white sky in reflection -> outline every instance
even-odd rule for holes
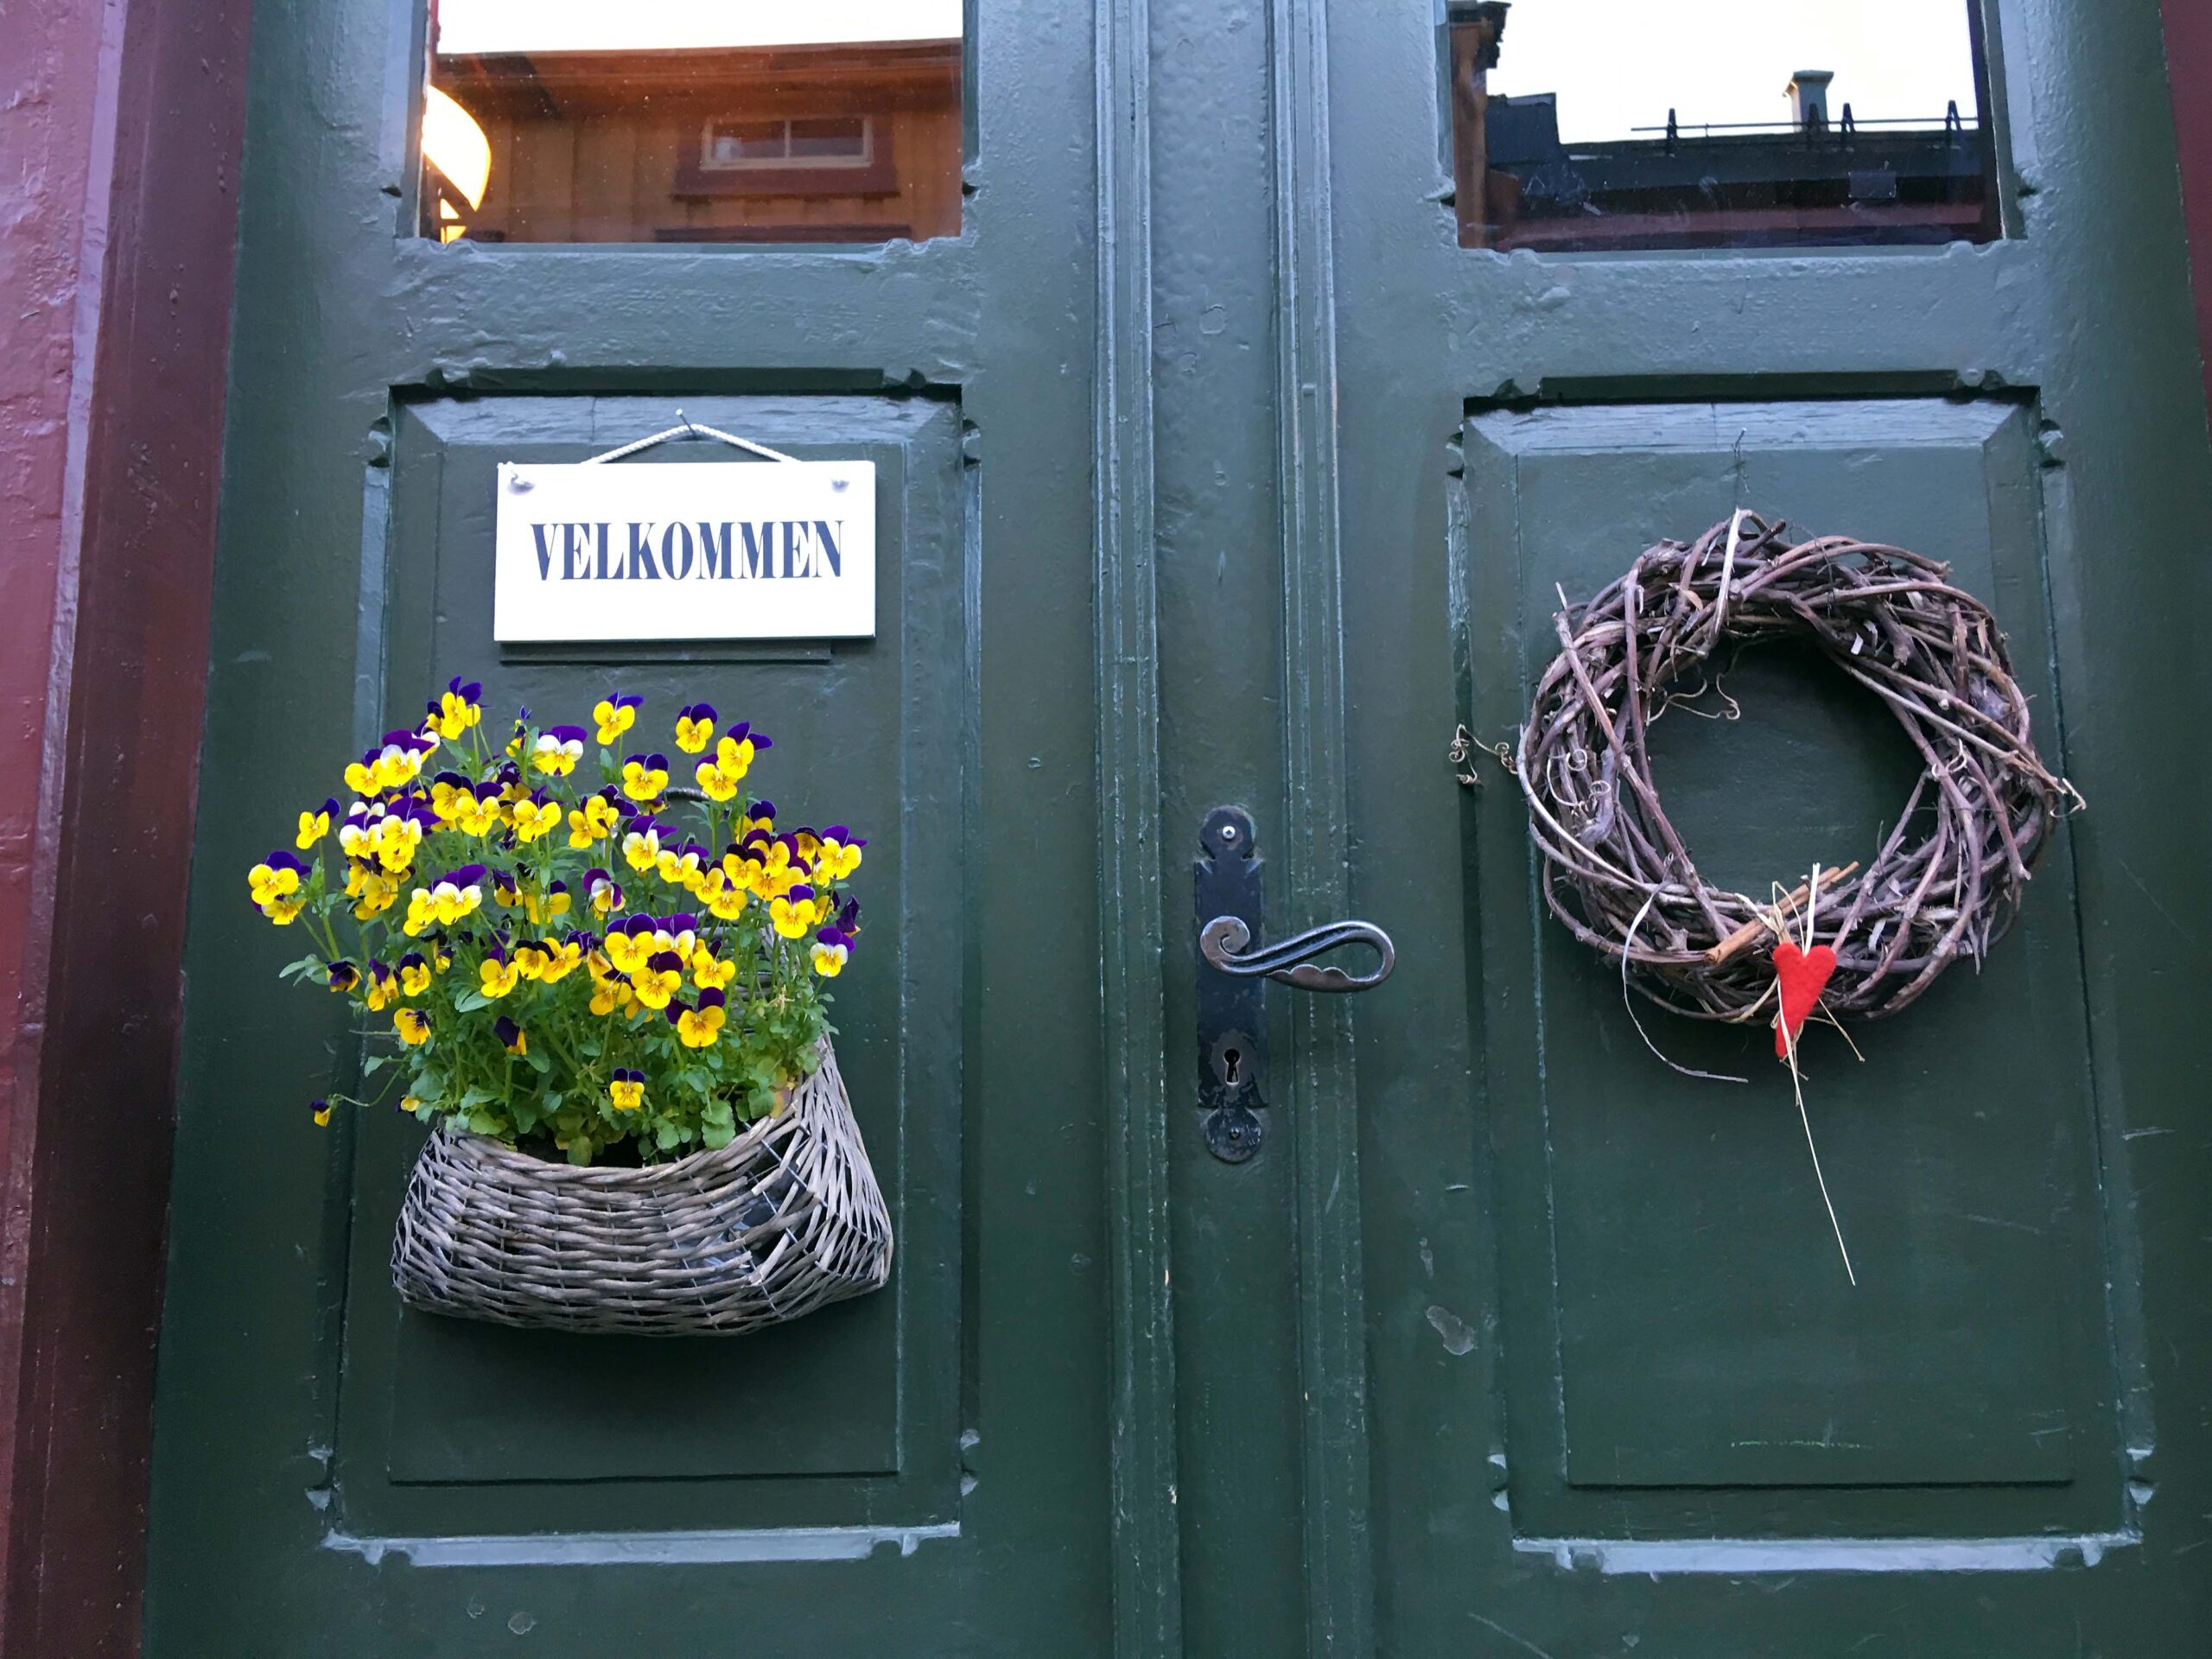
[[[1847,100],[1858,118],[1940,118],[1952,99],[1969,120],[1976,111],[1967,0],[1516,0],[1507,16],[1498,66],[1488,77],[1493,93],[1557,92],[1561,137],[1572,143],[1628,137],[1631,126],[1662,126],[1671,105],[1686,128],[1706,123],[1782,122],[1790,118],[1784,90],[1796,69],[1834,71],[1829,94],[1832,119]]]
[[[438,51],[444,54],[675,49],[957,39],[963,35],[962,0],[437,0]]]

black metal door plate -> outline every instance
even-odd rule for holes
[[[1197,967],[1198,1100],[1207,1147],[1224,1162],[1241,1163],[1254,1156],[1262,1144],[1266,1081],[1265,1015],[1261,978],[1228,974],[1199,956]],[[1255,938],[1264,937],[1263,861],[1258,854],[1251,817],[1240,808],[1224,805],[1209,813],[1200,833],[1201,849],[1194,865],[1195,915],[1198,930],[1218,917],[1235,917]]]

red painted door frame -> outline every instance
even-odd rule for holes
[[[145,1481],[170,1143],[183,908],[202,709],[250,0],[36,0],[0,12],[0,1656],[123,1656],[138,1649]]]
[[[2201,353],[2204,360],[2208,397],[2212,399],[2212,8],[2202,0],[2163,0],[2163,17],[2168,58],[2169,86],[2176,122],[2184,216],[2186,223]]]
[[[0,10],[0,167],[10,208],[0,219],[0,1659],[124,1659],[139,1646],[145,1482],[173,1107],[183,909],[201,718],[251,0],[48,0]],[[2198,0],[2164,0],[2201,346],[2212,341],[2212,16]]]

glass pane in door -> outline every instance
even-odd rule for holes
[[[432,0],[421,143],[420,234],[442,241],[872,243],[958,234],[963,153],[962,0],[812,0],[782,4],[721,0],[631,0],[614,5],[566,0]]]
[[[1460,245],[1569,251],[1775,245],[1827,246],[1990,240],[1999,232],[1978,11],[1964,0],[1680,0],[1669,6],[1633,0],[1447,0],[1446,33]]]

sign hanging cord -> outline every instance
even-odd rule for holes
[[[776,462],[795,462],[797,458],[720,429],[692,423],[679,407],[676,412],[680,424],[587,459],[582,465],[603,464],[620,461],[662,443],[681,439],[700,438],[715,440]]]

